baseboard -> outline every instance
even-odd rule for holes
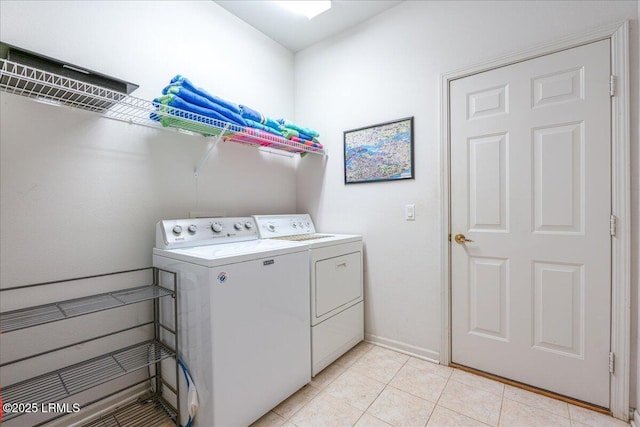
[[[381,337],[371,334],[365,334],[365,341],[386,348],[434,363],[439,363],[439,359],[440,355],[439,352],[411,345],[390,339]]]
[[[635,409],[633,412],[631,421],[630,422],[631,427],[640,427],[640,413],[638,409]]]

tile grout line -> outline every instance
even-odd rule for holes
[[[497,422],[496,427],[499,427],[500,425],[501,420],[502,416],[502,410],[504,405],[505,393],[505,385],[503,384],[501,384],[502,388],[500,404],[500,407],[498,413],[498,418]]]
[[[501,420],[502,416],[502,411],[504,404],[504,398],[505,400],[504,393],[504,384],[500,403],[500,408],[498,414],[498,420],[496,426],[499,427],[500,425]]]
[[[294,425],[297,425],[291,422],[290,420],[299,412],[318,396],[322,393],[322,389],[318,389],[318,393],[313,396],[309,401],[300,406],[297,410],[293,412],[289,418],[285,419],[285,423],[289,422]],[[314,386],[309,383],[310,384],[308,384],[311,388],[316,389],[318,388]]]
[[[409,359],[408,357],[407,359],[403,364],[393,376],[387,383],[384,383],[384,387],[382,389],[371,402],[363,412],[354,425],[358,423],[362,417],[366,414],[368,410],[379,397],[386,389],[389,385],[390,383],[400,370],[405,366]],[[373,415],[370,415],[377,419],[381,419]],[[380,420],[390,425],[392,425],[383,420]],[[380,347],[383,348],[385,347]]]
[[[382,393],[389,387],[394,389],[408,394],[412,396],[433,404],[434,404],[433,408],[428,417],[424,427],[426,427],[434,412],[443,393],[445,388],[452,376],[453,371],[455,368],[452,369],[452,373],[446,377],[447,382],[446,382],[435,403],[430,400],[426,399],[411,392],[406,391],[398,388],[390,384],[396,377],[401,370],[406,366],[408,366],[419,370],[421,369],[407,364],[412,356],[408,355],[409,356],[398,370],[387,383],[383,383],[386,385],[383,388],[373,401],[369,405],[358,419],[355,424],[366,414],[368,410]],[[437,377],[446,378],[434,373],[430,373]],[[369,415],[375,417],[373,418],[379,419],[379,418],[369,414]],[[381,420],[382,421],[386,423],[387,421]],[[461,414],[459,414],[465,416],[467,415]],[[479,420],[473,420],[480,422]],[[472,419],[474,418],[468,417]]]
[[[570,425],[572,427],[574,426],[574,422],[570,405],[568,403],[567,406],[567,410],[569,415]]]
[[[362,354],[357,357],[351,364],[344,369],[342,373],[341,373],[332,380],[326,384],[323,388],[316,387],[309,383],[307,384],[311,387],[319,390],[317,394],[311,398],[308,402],[304,403],[300,408],[290,415],[292,416],[285,420],[285,423],[290,423],[297,427],[296,423],[291,422],[291,419],[314,400],[319,397],[323,393],[325,393],[326,389],[331,384],[344,374],[351,369],[356,362],[362,358],[366,354],[374,347],[370,347],[370,348],[362,352]],[[332,366],[335,361],[327,367]],[[361,415],[356,422],[361,418]],[[341,367],[345,367],[342,364]],[[349,403],[344,402],[347,404]],[[312,379],[313,381],[313,376]],[[357,409],[359,408],[354,408]]]
[[[450,376],[446,378],[447,381],[436,401],[436,402],[434,402],[428,399],[413,393],[409,391],[404,390],[392,385],[389,383],[388,385],[398,390],[411,395],[412,396],[419,398],[428,402],[437,404],[441,396],[444,389],[448,383],[450,378],[449,379]],[[429,374],[439,378],[441,378],[445,379],[445,377],[435,374],[433,374],[429,373]],[[421,370],[421,368],[419,368],[409,365],[410,368],[415,368],[413,369]],[[395,374],[394,377],[395,379]]]
[[[456,368],[452,368],[454,372],[453,371],[448,380],[447,385],[448,385],[450,381],[469,387],[488,393],[494,394],[486,390],[479,387],[462,382],[453,378],[453,374],[456,370],[461,371]],[[471,416],[443,406],[446,409],[485,425],[491,426],[485,422]],[[504,387],[502,392],[500,410],[498,420],[498,427],[499,423],[502,405],[502,399],[504,399]],[[442,392],[440,396],[441,398],[444,392],[444,388]],[[438,401],[441,399],[439,398]]]
[[[452,368],[451,374],[447,377],[447,381],[440,394],[436,402],[433,410],[429,417],[425,426],[426,427],[431,419],[433,413],[438,406],[439,402],[441,399],[447,386],[452,379],[453,374],[456,368]],[[450,410],[459,414],[458,412],[447,408],[443,406],[444,409]],[[461,414],[460,415],[466,416],[467,415]],[[472,417],[467,417],[470,418]]]

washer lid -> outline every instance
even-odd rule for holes
[[[288,241],[260,239],[249,241],[205,246],[201,246],[179,249],[154,249],[153,254],[161,256],[204,266],[210,267],[241,262],[273,256],[282,255],[291,253],[307,251],[308,245],[301,243]]]
[[[311,249],[353,242],[362,242],[362,235],[330,234],[323,234],[315,233],[317,234],[286,236],[270,238],[273,240],[281,240],[306,244]]]

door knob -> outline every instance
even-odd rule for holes
[[[473,240],[469,239],[466,238],[465,235],[460,233],[455,235],[454,240],[459,244],[463,244],[467,242],[474,242]]]

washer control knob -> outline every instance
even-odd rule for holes
[[[242,229],[242,224],[240,223],[235,223],[234,226],[235,229],[239,231],[240,230]]]
[[[220,233],[222,231],[223,227],[220,223],[213,223],[211,226],[212,231],[216,233]]]
[[[175,235],[179,235],[181,234],[183,230],[182,226],[178,225],[175,225],[172,230]]]
[[[188,232],[191,233],[195,233],[197,230],[197,226],[194,224],[192,224],[188,226]]]
[[[274,224],[268,224],[267,229],[272,232],[275,232],[276,228]]]
[[[297,228],[297,224],[295,223],[293,223],[292,226],[293,228]]]
[[[244,225],[244,227],[248,230],[252,229],[253,228],[253,224],[250,222],[246,222]]]

